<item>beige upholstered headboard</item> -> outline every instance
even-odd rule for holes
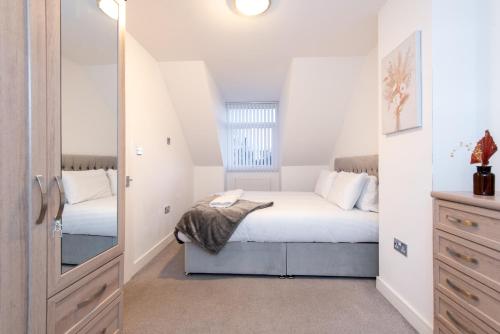
[[[117,169],[117,157],[113,156],[102,156],[80,155],[62,155],[62,170],[69,171],[91,170],[100,169]]]
[[[348,157],[336,158],[334,162],[334,171],[342,171],[358,173],[366,172],[367,174],[377,176],[378,178],[378,155],[372,155],[368,156]]]

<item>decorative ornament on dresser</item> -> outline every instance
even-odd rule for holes
[[[422,126],[422,107],[421,62],[421,32],[418,31],[413,34],[382,60],[382,106],[383,110],[382,117],[382,124],[383,134],[390,134],[405,130]]]
[[[485,131],[485,136],[479,140],[471,156],[471,164],[475,164],[480,163],[481,165],[477,167],[477,171],[473,177],[473,187],[475,195],[494,196],[495,194],[495,175],[491,171],[492,166],[489,166],[489,160],[497,150],[497,146],[494,141],[493,138],[488,130]]]

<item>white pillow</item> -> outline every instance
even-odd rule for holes
[[[324,198],[326,198],[328,195],[332,186],[334,180],[337,174],[336,172],[332,172],[327,170],[322,170],[318,178],[315,188],[314,192]]]
[[[345,210],[351,210],[354,206],[359,198],[369,176],[365,173],[358,174],[354,173],[340,172],[336,177],[333,184],[332,188],[329,193],[327,199],[331,202],[336,204],[340,207]]]
[[[113,169],[108,169],[107,172],[106,172],[109,179],[110,184],[112,193],[115,197],[117,195],[118,179],[117,170]]]
[[[368,179],[358,200],[355,206],[360,209],[364,211],[369,211],[378,212],[378,180],[376,176],[368,176]]]
[[[65,191],[66,199],[69,204],[74,204],[86,201],[112,196],[112,194],[109,180],[104,169],[98,169],[100,170],[76,171],[62,171],[62,180]]]

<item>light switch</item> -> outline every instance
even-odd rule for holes
[[[144,154],[144,150],[143,147],[137,146],[136,147],[136,155],[141,156]]]

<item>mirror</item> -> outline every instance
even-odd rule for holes
[[[118,221],[117,216],[117,161],[118,71],[119,28],[117,18],[119,5],[113,0],[61,0],[61,142],[62,158],[60,189],[65,193],[61,220],[55,220],[61,223],[59,227],[61,238],[61,273],[66,272],[87,261],[117,244]]]

